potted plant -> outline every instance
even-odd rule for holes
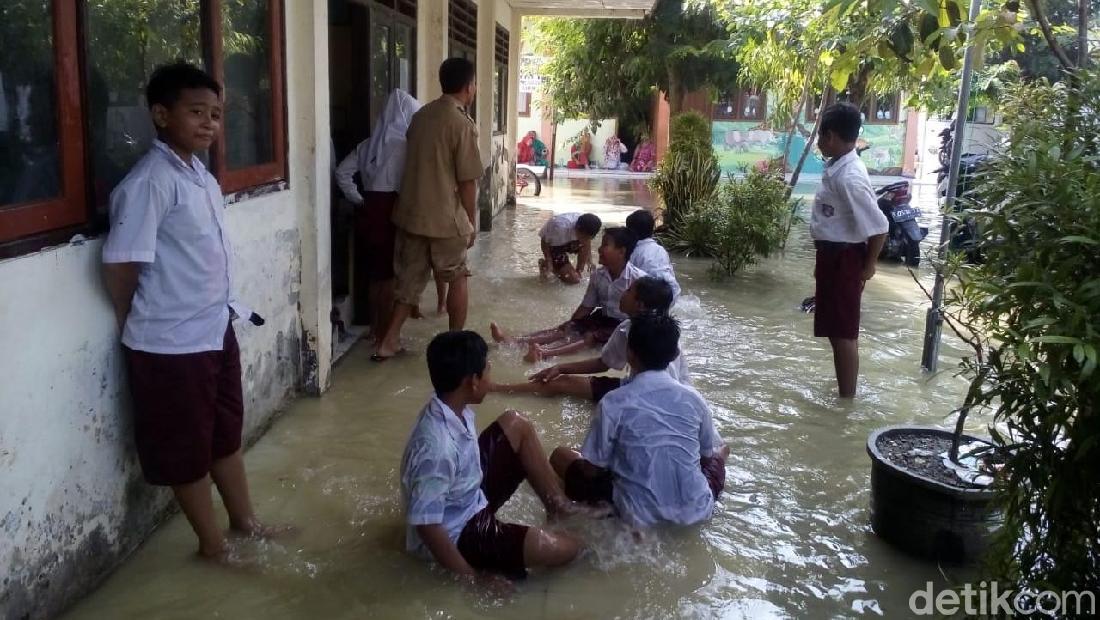
[[[964,217],[974,219],[982,264],[967,264],[957,256],[940,266],[951,278],[945,321],[974,351],[961,364],[970,382],[954,434],[947,432],[958,446],[966,413],[990,415],[991,448],[984,452],[999,461],[988,491],[958,491],[959,484],[940,494],[989,499],[984,515],[999,514],[1002,522],[989,547],[989,565],[995,577],[1032,591],[1098,589],[1100,583],[1100,375],[1096,373],[1100,357],[1100,108],[1100,77],[1095,70],[1078,69],[1066,83],[1051,86],[1043,81],[1018,86],[1008,94],[1004,110],[1010,141],[977,175]],[[877,466],[890,465],[889,475],[924,482],[908,468],[882,454],[883,441],[900,435],[889,430],[873,434],[867,448]],[[875,531],[895,538],[901,533],[884,519],[885,501],[896,501],[880,494],[871,499]],[[895,499],[918,511],[925,496]],[[951,518],[975,516],[956,512]]]

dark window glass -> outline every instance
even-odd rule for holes
[[[224,125],[227,169],[235,170],[275,161],[273,142],[270,21],[270,9],[268,0],[236,0],[222,3],[222,23],[223,67],[225,87],[225,104]]]
[[[382,114],[386,100],[391,90],[391,59],[389,53],[391,33],[391,27],[387,24],[381,24],[376,21],[371,28],[370,69],[370,99],[369,106],[371,117],[371,123],[370,127],[372,134]]]
[[[104,211],[111,191],[150,146],[155,134],[144,94],[144,88],[153,70],[159,65],[180,60],[202,65],[199,0],[156,0],[138,3],[125,0],[91,0],[86,3],[86,38],[87,121],[95,203],[100,212]]]
[[[0,206],[35,202],[60,195],[61,185],[51,7],[52,2],[42,1],[4,2],[0,9]]]
[[[414,73],[414,53],[416,44],[412,27],[403,23],[396,23],[395,28],[395,87],[415,95],[413,83]]]

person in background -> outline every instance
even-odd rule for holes
[[[618,325],[629,316],[619,307],[621,298],[634,282],[647,274],[628,263],[636,242],[636,236],[626,228],[615,227],[606,229],[598,251],[600,266],[591,277],[583,299],[569,320],[555,327],[516,337],[511,336],[495,323],[489,324],[493,339],[498,343],[523,344],[529,346],[525,360],[533,363],[547,357],[571,354],[596,345],[606,343]]]
[[[541,249],[543,256],[539,261],[540,276],[546,277],[553,273],[563,282],[569,284],[577,284],[591,264],[591,242],[602,226],[602,222],[597,215],[571,212],[552,216],[539,231]],[[569,254],[577,254],[577,263],[575,267],[570,263]]]
[[[527,382],[512,384],[491,384],[490,392],[538,394],[544,396],[575,396],[598,402],[608,393],[629,381],[634,373],[628,364],[628,339],[632,319],[626,319],[619,325],[603,348],[599,357],[573,362],[558,364],[532,375]],[[665,280],[648,275],[635,281],[622,297],[619,307],[633,318],[648,313],[667,314],[673,300],[671,287]],[[683,355],[679,355],[668,365],[668,372],[676,380],[686,385],[691,385],[690,375]],[[626,378],[598,375],[610,369],[629,370]]]
[[[650,275],[658,277],[669,283],[673,293],[673,303],[680,296],[681,289],[676,278],[669,254],[665,248],[653,238],[655,223],[652,213],[646,209],[639,209],[630,214],[626,219],[626,227],[636,234],[639,240],[630,258],[630,263]]]
[[[347,200],[356,206],[356,257],[366,257],[355,265],[355,285],[367,287],[370,307],[368,312],[372,333],[376,341],[380,340],[389,321],[394,302],[394,246],[396,229],[391,220],[404,170],[406,143],[405,135],[413,116],[422,105],[405,91],[396,88],[388,97],[382,114],[370,138],[362,142],[337,166],[335,174],[338,185]],[[354,179],[357,172],[363,192]]]
[[[400,338],[404,323],[418,306],[420,296],[433,273],[448,285],[446,306],[451,330],[459,330],[465,325],[468,307],[468,293],[466,253],[476,240],[476,207],[477,181],[484,171],[478,146],[478,130],[467,111],[476,98],[476,78],[474,64],[461,58],[450,58],[442,63],[439,70],[440,85],[444,94],[415,113],[407,132],[406,163],[397,205],[392,220],[396,228],[394,263],[395,275],[395,306],[386,332],[371,359],[381,363],[403,351]]]
[[[196,155],[210,148],[222,126],[221,85],[200,69],[184,62],[156,68],[145,91],[158,139],[110,195],[110,228],[103,249],[105,280],[120,328],[133,405],[135,443],[144,478],[152,485],[169,486],[198,539],[200,557],[228,563],[228,547],[211,498],[210,480],[216,485],[228,513],[230,529],[246,535],[271,537],[289,530],[264,526],[254,515],[242,454],[241,437],[244,412],[240,352],[231,321],[240,316],[259,326],[264,321],[233,298],[232,254],[223,220],[224,200],[218,184]]]
[[[875,275],[877,258],[886,239],[888,221],[880,209],[865,166],[858,156],[857,148],[862,122],[859,109],[847,102],[830,105],[822,114],[817,147],[827,159],[820,186],[815,196],[810,225],[811,235],[816,245],[814,337],[828,337],[831,346],[840,398],[854,398],[856,391],[859,364],[858,343],[862,293],[866,282]]]

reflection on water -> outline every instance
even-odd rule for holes
[[[565,570],[534,575],[504,600],[462,588],[432,566],[404,554],[397,472],[405,439],[430,390],[422,353],[429,338],[447,325],[439,316],[412,323],[407,334],[411,353],[381,365],[368,362],[369,348],[360,344],[335,370],[332,389],[323,398],[297,400],[246,457],[257,508],[267,519],[296,522],[303,530],[298,539],[277,543],[235,542],[236,554],[257,566],[249,571],[215,568],[191,558],[195,540],[179,515],[159,530],[105,585],[70,613],[71,618],[637,618],[811,618],[865,616],[908,617],[908,596],[929,581],[946,585],[939,568],[904,557],[876,539],[869,529],[867,435],[878,426],[905,423],[944,424],[963,393],[963,383],[950,372],[962,352],[952,340],[945,341],[943,373],[929,378],[918,371],[925,305],[920,292],[904,268],[884,265],[865,291],[860,396],[854,404],[837,401],[828,344],[811,337],[812,318],[798,311],[799,300],[812,293],[812,250],[803,224],[794,230],[787,251],[724,283],[709,280],[705,261],[677,260],[677,271],[686,294],[676,311],[683,323],[684,348],[698,389],[712,402],[718,428],[731,447],[726,490],[711,522],[700,528],[651,532],[637,542],[615,521],[570,520],[556,525],[582,535],[590,545],[581,559]],[[495,231],[482,235],[472,256],[470,327],[486,332],[491,319],[516,328],[559,323],[578,303],[581,289],[536,280],[537,230],[553,210],[595,210],[609,222],[621,222],[634,204],[652,202],[638,181],[562,180],[539,197],[498,217]],[[581,400],[493,396],[477,409],[481,428],[510,406],[528,411],[546,446],[580,443],[593,408]],[[503,512],[505,518],[540,524],[545,517],[535,495],[525,485]],[[494,378],[517,381],[532,370],[515,349],[494,350]],[[932,274],[924,268],[920,278],[929,286]]]

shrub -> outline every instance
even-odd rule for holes
[[[681,225],[665,234],[665,242],[669,247],[686,255],[706,256],[714,259],[712,274],[718,277],[731,276],[744,267],[753,264],[761,257],[766,257],[781,247],[788,230],[788,223],[798,203],[786,197],[787,186],[782,176],[751,169],[742,180],[730,178],[728,183],[721,186],[709,201],[690,211],[684,216]]]
[[[1013,581],[1019,589],[1062,590],[1100,589],[1100,410],[1100,195],[1100,118],[1094,103],[1100,100],[1100,75],[1080,73],[1080,86],[1021,85],[1009,96],[1005,109],[1011,144],[992,158],[976,178],[964,217],[974,218],[978,232],[976,246],[984,258],[982,265],[947,264],[954,284],[947,297],[947,321],[975,350],[962,363],[971,383],[961,412],[992,412],[995,425],[990,430],[995,443],[1008,457],[996,484],[1005,520],[991,559],[998,578]]]
[[[683,216],[696,206],[710,199],[722,175],[710,140],[709,124],[699,113],[689,112],[674,117],[671,125],[669,150],[661,160],[651,183],[652,188],[664,205],[664,224],[674,230],[680,226]]]

